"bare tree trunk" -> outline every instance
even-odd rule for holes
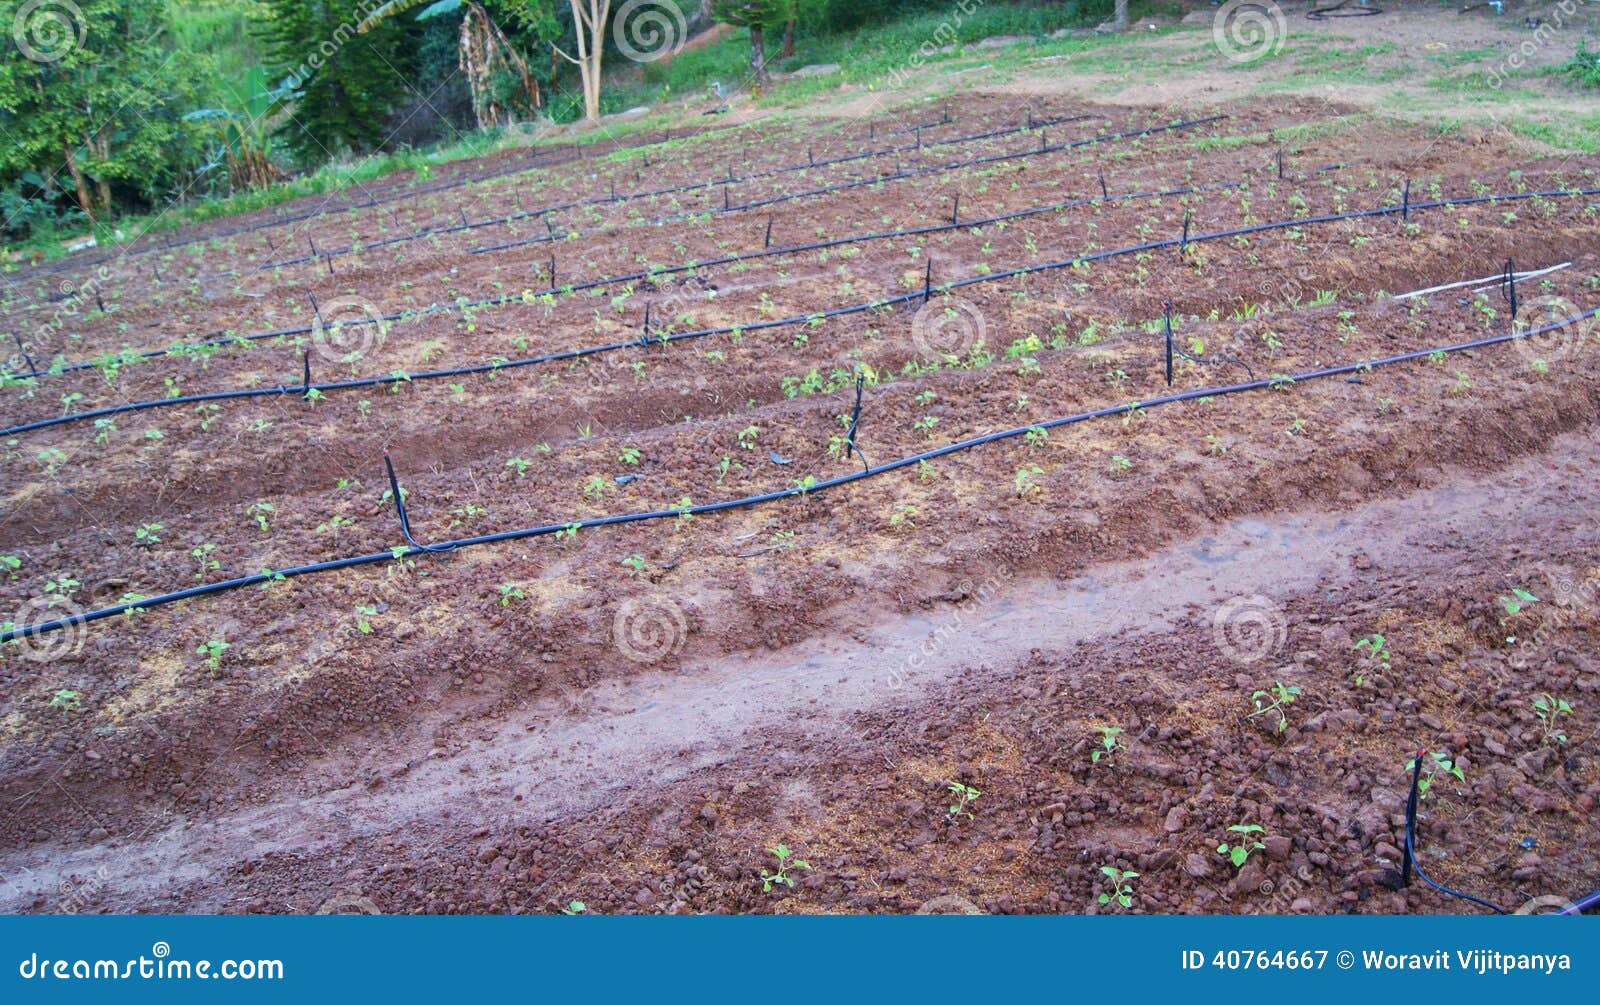
[[[86,179],[74,156],[70,145],[63,143],[62,150],[65,162],[74,181],[76,188],[76,193],[80,206],[92,225],[96,219],[93,203],[89,191]]]
[[[765,86],[768,82],[763,30],[760,25],[752,25],[750,29],[751,49],[751,69],[758,85]]]
[[[782,47],[779,58],[789,58],[795,54],[795,41],[796,19],[791,16],[785,24]]]
[[[554,50],[578,66],[584,94],[585,116],[589,122],[598,122],[600,114],[601,75],[605,27],[611,0],[568,0],[574,16],[575,31],[577,38],[578,57],[574,58],[553,45]]]
[[[1114,26],[1117,31],[1121,32],[1127,30],[1129,25],[1128,18],[1128,0],[1115,0],[1114,21]]]

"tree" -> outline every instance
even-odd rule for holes
[[[271,17],[261,29],[276,71],[295,96],[290,115],[282,129],[285,140],[303,161],[319,162],[340,149],[366,153],[384,143],[384,116],[406,89],[403,28],[391,18],[359,30],[371,5],[367,0],[268,0]]]
[[[750,64],[751,72],[758,85],[764,86],[768,81],[764,36],[766,31],[787,23],[793,14],[794,6],[791,0],[713,0],[712,9],[713,15],[718,21],[736,26],[749,28],[751,51]]]
[[[1128,0],[1115,0],[1114,11],[1114,27],[1116,31],[1122,32],[1128,30]]]
[[[55,177],[64,170],[78,206],[92,224],[112,209],[118,188],[152,200],[179,170],[182,152],[187,149],[184,129],[172,109],[189,95],[161,40],[168,26],[165,0],[81,0],[68,8],[16,2],[0,3],[0,19],[15,30],[0,59],[0,113],[4,114],[6,142],[0,149],[0,181],[8,186],[26,174],[34,188],[48,196],[56,190]]]
[[[578,55],[574,57],[552,43],[552,49],[564,58],[578,66],[582,85],[586,120],[598,123],[600,116],[601,73],[606,23],[609,17],[611,0],[569,0],[574,22]]]
[[[478,128],[487,129],[511,122],[519,111],[530,115],[543,104],[539,86],[522,55],[517,51],[483,3],[466,0],[436,0],[417,14],[416,21],[462,12],[459,40],[458,65],[469,85]],[[505,0],[498,6],[545,34],[554,34],[550,4],[538,0]],[[423,0],[390,0],[373,9],[360,24],[358,30],[363,33],[417,6]],[[513,82],[509,91],[499,85],[504,77]]]

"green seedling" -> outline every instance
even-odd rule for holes
[[[622,449],[617,459],[623,464],[632,466],[639,464],[643,454],[637,449],[632,447],[627,447]]]
[[[246,513],[255,520],[260,531],[264,533],[269,530],[269,517],[274,511],[272,504],[264,501],[258,501],[247,506]]]
[[[522,458],[513,458],[505,462],[505,467],[513,469],[519,478],[524,477],[531,466],[531,462]]]
[[[20,568],[22,564],[21,560],[17,557],[12,555],[0,555],[0,570],[2,570],[7,574],[7,578],[15,578],[15,574]]]
[[[1419,799],[1425,799],[1436,775],[1440,773],[1456,777],[1460,781],[1465,782],[1464,773],[1448,755],[1438,752],[1425,752],[1426,756],[1422,764],[1422,770],[1418,782]],[[1406,764],[1405,768],[1408,774],[1416,770],[1417,760],[1413,759]]]
[[[760,874],[763,892],[771,892],[775,886],[781,885],[793,888],[795,879],[789,874],[791,870],[803,869],[808,871],[812,868],[807,862],[794,857],[790,849],[785,844],[780,844],[766,850],[777,859],[777,872],[769,872],[764,868]]]
[[[957,820],[964,816],[968,819],[975,818],[969,807],[982,793],[975,788],[958,782],[951,782],[947,788],[958,801],[947,808],[947,816],[953,820]]]
[[[1263,832],[1265,828],[1256,824],[1236,824],[1227,828],[1228,832],[1239,835],[1234,844],[1223,842],[1217,848],[1218,853],[1227,856],[1236,869],[1242,868],[1252,853],[1265,848],[1264,844],[1253,836]]]
[[[1354,680],[1359,687],[1364,683],[1364,677],[1367,672],[1379,669],[1386,672],[1390,670],[1390,654],[1386,646],[1385,637],[1377,632],[1359,640],[1355,645],[1355,650],[1365,658],[1356,670]]]
[[[1100,735],[1100,745],[1091,752],[1091,764],[1099,763],[1103,758],[1113,765],[1117,755],[1126,749],[1125,745],[1118,739],[1125,729],[1112,725],[1097,725],[1093,727]]]
[[[72,713],[81,711],[80,695],[77,691],[69,689],[60,689],[53,695],[48,704],[48,708],[59,711],[65,717]]]
[[[370,635],[373,631],[373,627],[369,619],[378,615],[378,608],[374,605],[356,605],[355,610],[357,617],[357,629],[363,635]]]
[[[147,548],[162,541],[158,533],[163,529],[163,525],[156,523],[150,523],[135,529],[135,541],[137,546]]]
[[[566,907],[562,909],[562,914],[568,916],[576,916],[586,913],[587,909],[585,904],[581,901],[572,899]]]
[[[514,601],[525,601],[525,593],[514,583],[506,583],[499,586],[500,607],[507,607]]]
[[[1521,612],[1523,608],[1540,600],[1529,591],[1519,588],[1514,588],[1509,596],[1503,594],[1497,598],[1507,616],[1514,616]]]
[[[224,652],[230,648],[230,644],[222,640],[212,639],[197,647],[196,653],[205,657],[208,665],[214,669],[219,669]]]
[[[1571,705],[1565,700],[1545,692],[1530,701],[1542,726],[1542,743],[1546,745],[1557,744],[1564,745],[1568,744],[1568,738],[1561,724],[1560,716],[1570,716],[1573,710]]]
[[[645,568],[645,560],[639,554],[634,554],[622,560],[620,564],[628,568],[630,578],[636,578]]]
[[[1114,902],[1123,909],[1131,908],[1133,900],[1133,889],[1130,881],[1139,877],[1139,872],[1124,870],[1108,865],[1099,868],[1112,890],[1100,894],[1097,899],[1099,904],[1108,905]]]
[[[1279,720],[1275,731],[1280,733],[1286,730],[1288,725],[1286,710],[1301,694],[1301,689],[1297,686],[1287,686],[1280,682],[1275,682],[1274,686],[1267,690],[1257,690],[1251,695],[1256,711],[1252,712],[1247,718],[1270,714],[1276,714]]]

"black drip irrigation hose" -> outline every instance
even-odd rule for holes
[[[438,304],[419,310],[359,318],[341,323],[346,327],[402,321],[466,309],[475,310],[522,302],[529,296],[563,295],[602,287],[776,256],[791,255],[877,240],[889,240],[973,228],[1060,211],[1099,202],[1116,202],[1242,188],[1242,181],[1159,190],[1126,192],[1110,198],[1083,198],[967,221],[867,233],[774,248],[768,243],[761,251],[736,253],[721,257],[556,286],[552,260],[551,286],[543,290],[484,298],[460,303]],[[108,359],[118,365],[138,360],[177,355],[213,347],[315,333],[319,329],[314,325],[229,336],[217,335],[204,340],[157,349],[109,354],[106,358],[59,365],[22,376],[43,377],[100,368]]]
[[[437,370],[361,378],[303,386],[285,386],[213,392],[128,403],[2,428],[2,437],[124,413],[208,402],[288,395],[306,396],[310,390],[322,392],[398,384],[501,371],[639,348],[642,340],[632,340],[559,351],[530,357]],[[653,345],[741,332],[750,332],[808,323],[814,319],[847,316],[902,304],[925,303],[935,288],[930,286],[922,290],[807,315],[651,337]],[[1072,258],[976,276],[941,284],[936,289],[941,292],[1148,251],[1177,247],[1180,238],[1169,238],[1123,248],[1105,250]],[[1401,207],[1382,207],[1373,209],[1277,221],[1187,237],[1188,245],[1274,230],[1395,214]],[[1534,198],[1574,197],[1600,194],[1600,188],[1467,197],[1409,205],[1410,210]]]
[[[989,444],[1025,436],[1033,429],[1052,429],[1198,399],[1265,390],[1279,390],[1303,382],[1367,372],[1379,367],[1487,347],[1547,333],[1600,314],[1600,306],[1537,329],[1504,333],[1475,340],[1230,385],[1206,387],[1115,405],[982,435],[822,481],[721,502],[623,514],[511,530],[451,540],[428,547],[414,544],[385,551],[259,573],[177,591],[0,632],[0,644],[149,608],[269,582],[478,546],[591,529],[734,510],[818,493]],[[392,490],[397,503],[401,498],[397,479]],[[409,520],[403,520],[402,533],[409,539]]]
[[[1423,762],[1428,752],[1419,749],[1413,762],[1412,778],[1405,813],[1405,846],[1403,850],[1402,883],[1409,886],[1412,871],[1432,888],[1448,895],[1488,909],[1494,913],[1503,915],[1508,912],[1493,904],[1475,896],[1451,889],[1435,881],[1424,872],[1415,852],[1415,835],[1418,805],[1421,790],[1420,784]]]
[[[731,172],[725,177],[630,193],[617,193],[524,210],[503,216],[417,231],[409,234],[354,244],[341,248],[316,251],[310,255],[286,259],[257,266],[254,271],[266,271],[283,267],[316,262],[446,234],[465,232],[493,226],[505,225],[525,219],[546,217],[550,214],[572,209],[614,204],[684,192],[704,190],[866,159],[918,150],[921,146],[904,145],[860,152],[823,160],[785,166],[735,177]],[[926,147],[973,142],[1027,131],[1027,126],[995,130],[926,143]],[[1049,124],[1079,121],[1095,117],[1085,114],[1052,119]],[[532,241],[511,243],[475,250],[471,253],[521,246]]]
[[[1423,869],[1416,853],[1417,814],[1421,792],[1421,773],[1424,760],[1430,752],[1419,748],[1412,763],[1412,775],[1405,813],[1405,827],[1402,869],[1402,885],[1409,886],[1412,871],[1430,887],[1449,896],[1480,906],[1500,915],[1511,913],[1487,900],[1450,888],[1434,880]],[[1577,915],[1600,905],[1600,891],[1596,891],[1568,904],[1555,914],[1561,915]],[[1596,311],[1578,317],[1595,315]]]

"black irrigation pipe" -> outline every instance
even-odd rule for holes
[[[889,182],[944,173],[977,165],[1013,160],[1069,150],[1107,142],[1207,124],[1228,117],[1217,115],[1154,127],[1097,136],[1055,145],[1042,144],[1035,149],[991,155],[933,166],[908,170],[785,194],[736,205],[726,203],[722,206],[683,212],[639,224],[646,227],[694,219],[706,214],[735,213],[795,200]],[[559,242],[573,236],[593,236],[617,229],[611,226],[556,235],[551,234],[472,249],[468,254],[482,254],[539,244]]]
[[[428,548],[415,545],[244,576],[138,600],[0,632],[0,644],[140,610],[240,588],[302,576],[410,558],[438,552],[610,526],[717,513],[810,495],[989,444],[1025,436],[1031,429],[1047,430],[1182,402],[1262,390],[1281,390],[1302,382],[1368,372],[1375,368],[1482,348],[1547,333],[1600,314],[1599,306],[1537,329],[1510,332],[1469,341],[1241,383],[1193,389],[1144,400],[1115,405],[982,435],[815,483],[713,503],[678,508],[644,511],[517,529],[445,541]],[[409,537],[409,521],[402,526]],[[394,496],[399,501],[398,480]]]
[[[313,249],[313,254],[284,259],[254,267],[257,272],[295,265],[318,262],[437,236],[505,225],[525,219],[546,217],[550,214],[572,209],[616,204],[684,192],[714,189],[785,174],[906,152],[939,145],[953,145],[1027,132],[1026,125],[929,142],[925,144],[896,146],[860,152],[817,161],[809,158],[807,163],[791,165],[735,176],[731,171],[724,177],[635,192],[587,198],[518,211],[508,215],[432,228],[334,249]],[[1097,116],[1082,114],[1041,122],[1040,126],[1085,120]],[[513,242],[481,251],[520,246],[526,242]]]
[[[1412,764],[1412,777],[1405,812],[1404,844],[1402,866],[1402,886],[1409,886],[1412,872],[1436,891],[1487,909],[1496,914],[1503,915],[1511,913],[1489,901],[1448,887],[1434,880],[1423,870],[1415,849],[1418,809],[1421,792],[1421,774],[1423,762],[1430,752],[1426,748],[1418,750]],[[1589,909],[1600,906],[1600,890],[1568,903],[1557,915],[1578,915]],[[1560,324],[1580,319],[1586,315],[1581,315]]]
[[[1244,181],[1149,191],[1136,191],[1098,199],[1085,197],[984,218],[889,231],[873,232],[774,248],[770,246],[770,220],[766,245],[761,251],[736,253],[718,258],[650,269],[527,292],[534,297],[562,295],[629,282],[771,257],[806,253],[841,246],[975,228],[1102,202],[1115,202],[1238,188]],[[138,360],[185,354],[199,349],[315,333],[315,325],[230,336],[218,334],[204,340],[156,349],[107,355],[120,365]],[[410,320],[466,309],[473,310],[497,307],[524,301],[524,293],[494,296],[461,303],[438,304],[419,310],[386,314],[342,323],[346,327]],[[32,372],[21,377],[43,377],[99,368],[105,359],[66,364],[41,370],[29,363]]]
[[[0,430],[1,437],[124,413],[207,402],[292,395],[380,386],[485,373],[582,358],[605,353],[738,332],[751,332],[811,322],[815,318],[833,318],[926,301],[933,285],[926,289],[841,308],[772,320],[649,337],[549,353],[536,356],[414,373],[402,373],[317,384],[222,391],[129,403],[22,424]],[[951,281],[936,286],[940,292],[1149,251],[1178,247],[1181,240],[1191,244],[1301,226],[1391,215],[1401,211],[1401,207],[1395,206],[1298,218],[1179,238],[1170,238],[1117,249],[1108,249],[1071,258]],[[1535,198],[1571,197],[1600,194],[1600,188],[1467,197],[1410,205],[1411,210]]]
[[[106,262],[221,240],[282,226],[321,216],[362,210],[402,199],[477,183],[528,171],[590,159],[588,148],[575,144],[567,144],[561,147],[548,148],[504,170],[461,178],[454,178],[415,188],[407,188],[404,183],[384,187],[384,194],[357,202],[331,206],[324,204],[316,208],[209,234],[147,247],[126,247],[118,254],[108,254],[92,260],[78,261],[70,258],[17,278],[21,280],[56,274],[74,268],[92,268]],[[739,129],[757,123],[760,119],[637,143],[617,145],[612,151],[637,149]],[[549,159],[540,159],[544,153],[575,149],[579,152]],[[315,194],[300,198],[317,198]]]

